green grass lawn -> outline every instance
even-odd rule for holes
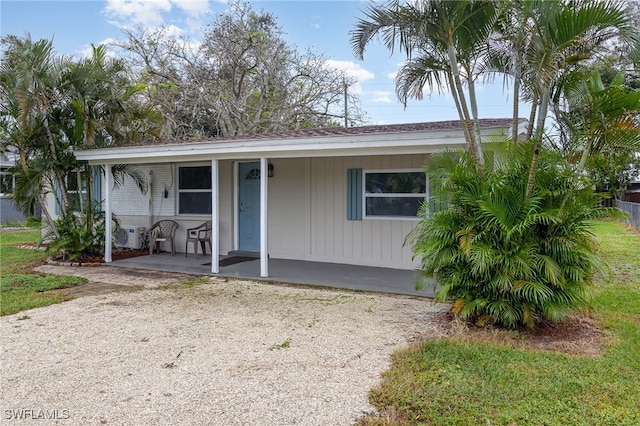
[[[371,391],[370,399],[380,412],[391,414],[375,419],[362,419],[361,425],[419,424],[455,425],[640,425],[640,236],[617,223],[604,221],[594,224],[594,231],[601,245],[600,254],[612,270],[594,284],[592,316],[610,335],[608,347],[601,356],[592,357],[523,349],[505,344],[459,338],[431,341],[394,353],[392,367],[386,372],[380,385]]]
[[[32,269],[36,265],[43,263],[47,256],[43,251],[23,248],[19,245],[36,243],[39,236],[39,230],[6,231],[0,229],[0,315],[8,315],[32,308],[44,306],[68,300],[69,296],[50,291],[82,284],[86,280],[76,277],[64,277],[35,274]]]

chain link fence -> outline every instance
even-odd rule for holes
[[[640,230],[640,203],[636,203],[619,201],[618,204],[618,208],[623,211],[628,213],[629,217],[626,220],[627,223],[635,228],[635,229]]]

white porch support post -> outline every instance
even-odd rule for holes
[[[111,192],[113,184],[112,166],[109,164],[105,164],[104,168],[105,174],[105,186],[104,195],[105,203],[104,207],[105,215],[105,242],[104,257],[105,263],[112,263],[112,248],[113,240],[112,242],[113,230],[112,219],[111,196]]]
[[[211,218],[212,222],[211,241],[211,272],[216,274],[219,273],[219,170],[218,165],[219,161],[217,159],[213,159],[211,163],[211,180],[212,202],[212,213]]]
[[[268,277],[268,215],[268,208],[267,204],[268,194],[268,160],[264,157],[260,159],[260,261],[261,269],[260,276],[264,278]]]

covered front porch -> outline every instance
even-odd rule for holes
[[[92,165],[101,165],[104,171],[100,194],[105,217],[116,216],[129,234],[143,235],[161,220],[176,222],[178,231],[174,236],[163,238],[165,251],[170,240],[175,257],[166,254],[113,262],[114,266],[145,268],[323,286],[429,297],[433,295],[431,289],[415,292],[415,268],[420,265],[406,239],[418,222],[417,207],[429,197],[428,179],[421,167],[433,152],[464,146],[464,135],[457,121],[382,126],[313,129],[195,141],[179,141],[140,146],[112,147],[73,152],[77,159]],[[198,258],[179,256],[182,248],[190,255],[188,231],[203,223],[210,223],[210,256]],[[142,192],[132,180],[115,187],[112,174],[113,168],[121,164],[136,165],[148,182],[148,191]],[[254,252],[258,259],[230,265],[220,261],[235,251]],[[488,135],[509,127],[511,120],[484,120],[482,124],[484,133]],[[114,245],[112,221],[106,221],[105,240],[105,263],[111,263],[111,249]],[[118,240],[119,247],[141,248],[141,244],[128,245]]]
[[[106,265],[117,267],[156,270],[214,276],[308,285],[315,285],[332,288],[426,297],[433,297],[433,290],[429,287],[419,291],[415,291],[416,271],[398,269],[284,259],[269,259],[269,278],[261,277],[260,259],[242,261],[225,266],[227,256],[221,256],[219,273],[211,273],[211,256],[174,256],[164,253],[114,261]]]

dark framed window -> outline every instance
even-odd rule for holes
[[[15,176],[8,171],[2,170],[0,173],[0,196],[10,195],[13,194],[14,189],[15,185]]]
[[[427,197],[427,181],[425,173],[418,169],[407,169],[403,170],[365,170],[363,180],[364,218],[416,218],[420,207]]]
[[[78,212],[85,211],[87,207],[87,177],[85,172],[80,170],[74,170],[67,175],[66,178],[67,191],[72,210]]]
[[[212,214],[211,173],[211,165],[207,166],[197,166],[179,167],[178,175],[178,214]]]

